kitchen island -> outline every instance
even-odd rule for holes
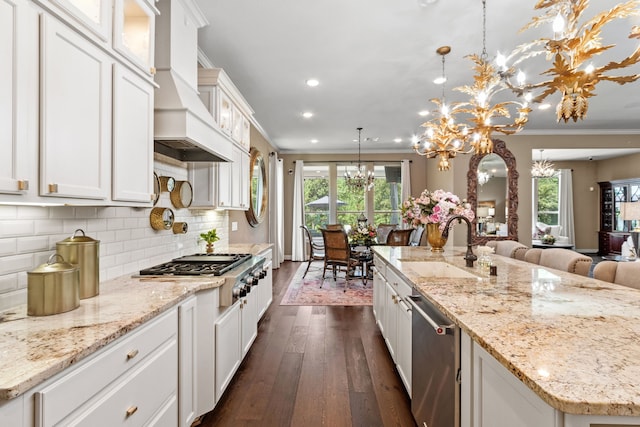
[[[383,261],[387,270],[394,270],[457,325],[478,351],[489,355],[515,379],[531,391],[554,411],[552,426],[566,426],[600,424],[640,425],[640,347],[638,340],[640,329],[640,291],[499,256],[493,256],[498,276],[483,275],[477,267],[465,268],[464,248],[447,249],[442,255],[423,247],[380,247],[374,248],[377,258]],[[463,359],[462,388],[463,410],[473,411],[474,425],[491,425],[481,422],[474,390],[481,381],[479,372],[465,373]],[[472,273],[472,277],[430,277],[428,262],[446,263],[461,271]],[[462,419],[471,418],[472,414],[463,414]]]

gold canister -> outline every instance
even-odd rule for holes
[[[46,263],[27,273],[28,280],[27,311],[28,316],[43,316],[57,314],[69,311],[78,307],[80,303],[79,290],[79,269],[74,265],[65,261],[63,257],[58,254],[52,254]]]
[[[58,254],[62,255],[65,260],[78,266],[80,277],[80,299],[90,298],[99,294],[99,241],[85,235],[83,229],[76,229],[72,236],[62,241],[56,243],[56,249]],[[82,235],[77,235],[80,231]]]

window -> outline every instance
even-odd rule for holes
[[[313,233],[319,235],[318,228],[333,223],[343,224],[347,228],[355,225],[360,214],[364,214],[370,224],[390,223],[401,224],[401,189],[400,166],[399,162],[370,162],[364,163],[365,167],[374,172],[374,187],[369,191],[364,190],[360,191],[353,190],[347,186],[344,175],[347,170],[355,173],[355,165],[351,164],[329,162],[331,163],[306,163],[304,168],[305,224]]]
[[[542,222],[548,225],[558,225],[559,215],[559,190],[560,176],[554,177],[533,179],[534,191],[533,190],[534,199],[532,204],[534,211],[534,224],[537,222]]]

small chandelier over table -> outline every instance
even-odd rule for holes
[[[465,153],[465,142],[468,136],[468,128],[455,122],[455,117],[458,109],[462,107],[461,103],[446,104],[444,84],[446,80],[445,71],[445,57],[452,49],[448,46],[442,46],[435,51],[442,56],[442,76],[443,86],[441,99],[431,99],[438,107],[439,117],[424,123],[420,126],[426,128],[425,132],[413,143],[413,149],[417,154],[431,158],[439,157],[439,171],[445,171],[450,169],[450,159],[455,157],[459,153]]]
[[[522,29],[534,28],[546,23],[552,23],[554,38],[542,38],[522,45],[516,48],[510,57],[518,56],[514,63],[507,67],[507,58],[500,56],[501,74],[511,89],[519,95],[525,95],[537,89],[543,90],[541,94],[531,98],[533,102],[541,102],[548,96],[558,91],[563,96],[556,109],[558,123],[562,119],[565,123],[570,119],[574,121],[585,118],[588,108],[588,98],[594,96],[595,85],[601,81],[611,81],[622,85],[639,79],[640,73],[624,76],[611,76],[606,73],[628,67],[640,62],[640,45],[626,58],[618,62],[612,61],[600,66],[592,65],[592,59],[603,52],[615,46],[615,44],[603,45],[601,34],[604,25],[615,20],[640,15],[640,0],[630,0],[616,5],[612,8],[598,13],[592,18],[581,25],[579,20],[590,2],[586,0],[539,0],[534,9],[548,9],[543,15],[536,17]],[[533,84],[525,83],[526,76],[523,71],[516,72],[516,66],[525,60],[546,53],[547,61],[552,61],[552,67],[542,73],[551,77],[549,80]],[[633,26],[628,37],[640,39],[640,26]],[[516,74],[517,84],[512,84],[510,80]]]
[[[361,165],[360,152],[361,154],[361,135],[362,127],[358,127],[358,160],[356,173],[352,175],[349,171],[345,171],[344,175],[346,184],[350,189],[362,191],[366,188],[367,191],[373,188],[375,177],[373,171],[366,171],[366,168]]]
[[[542,158],[543,148],[540,151],[540,161],[534,161],[532,165],[531,172],[532,178],[550,178],[556,176],[556,170],[554,167],[554,165],[547,160]]]
[[[485,154],[493,152],[492,133],[499,132],[506,135],[510,135],[519,132],[528,121],[528,115],[531,111],[527,97],[524,102],[506,101],[492,104],[492,98],[501,91],[508,88],[501,78],[496,69],[488,59],[486,48],[486,0],[483,0],[483,48],[480,56],[474,54],[467,56],[475,63],[474,70],[474,84],[458,87],[453,89],[471,96],[470,100],[459,112],[469,114],[473,117],[469,120],[474,123],[474,127],[470,129],[471,135],[468,141],[470,146],[474,149],[476,154]],[[515,106],[517,114],[513,121],[508,122],[504,121],[511,118],[510,108]],[[494,122],[497,118],[500,123]]]

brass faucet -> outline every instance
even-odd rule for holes
[[[445,225],[442,235],[443,238],[448,238],[449,229],[451,222],[457,219],[459,224],[464,220],[467,224],[467,250],[464,258],[466,261],[466,267],[473,267],[473,263],[477,260],[477,256],[473,253],[472,248],[472,226],[470,221],[465,217],[461,215],[452,215],[448,220]]]

